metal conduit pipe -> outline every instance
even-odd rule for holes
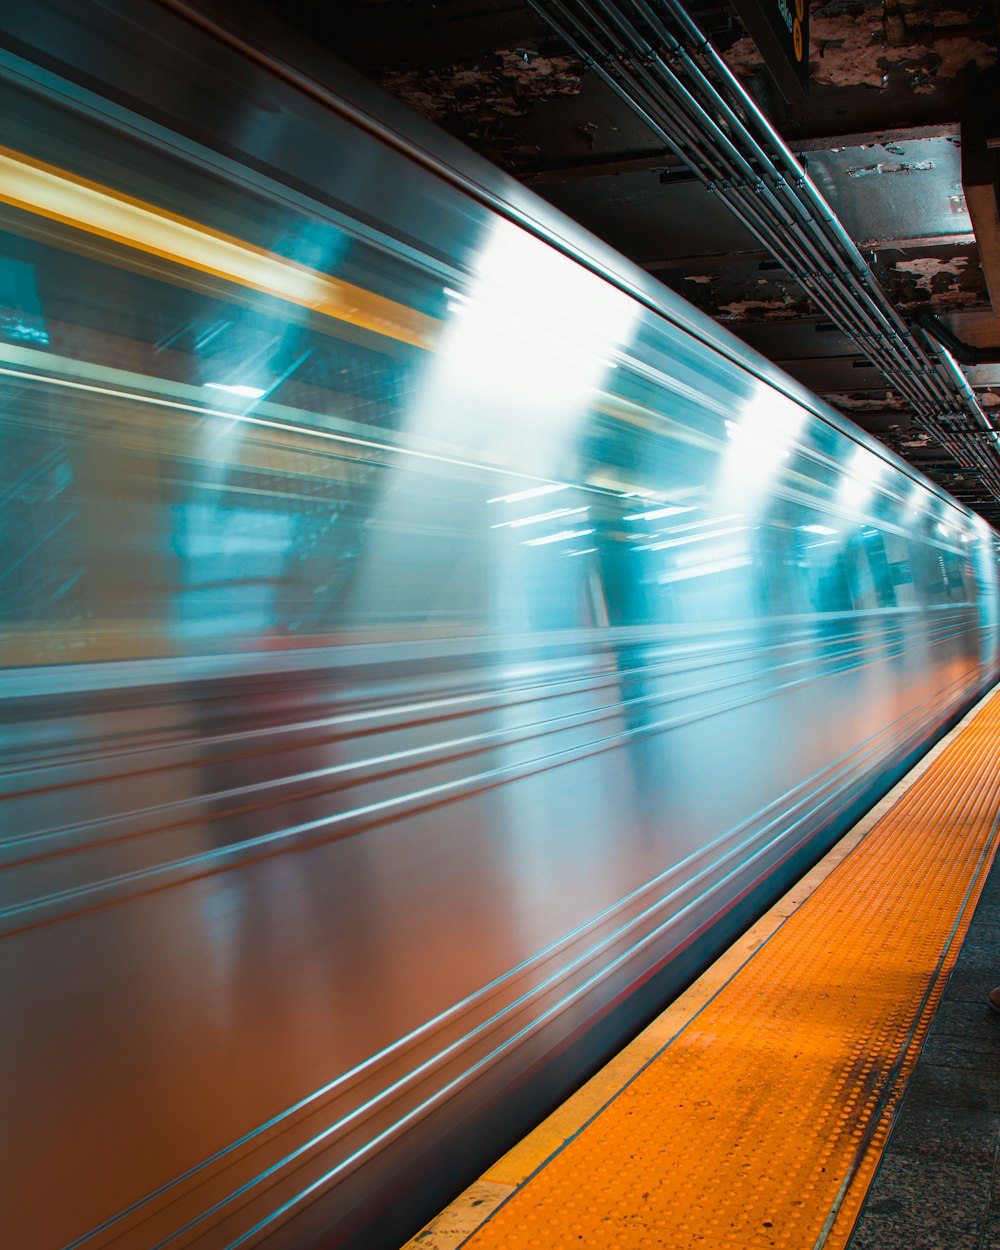
[[[797,265],[793,262],[789,267],[791,272],[799,274],[804,284],[821,304],[834,305],[842,323],[852,328],[859,337],[863,336],[867,344],[875,343],[879,346],[870,347],[870,354],[888,368],[892,368],[894,363],[880,348],[885,342],[885,332],[894,333],[894,328],[883,321],[882,326],[872,325],[870,319],[867,326],[858,323],[856,316],[857,306],[843,301],[835,287],[832,291],[824,291],[818,288],[814,280],[815,274],[808,269],[808,262]],[[898,380],[900,387],[921,411],[927,407],[919,388],[912,384],[908,385],[909,379],[904,376]],[[782,246],[779,240],[768,228],[757,232],[767,238],[772,248],[787,265],[789,256],[795,249]],[[955,401],[949,388],[940,389],[942,399]],[[816,254],[814,248],[810,247],[811,261],[820,265],[824,263]],[[699,164],[713,174],[711,158],[706,162],[703,158]],[[748,216],[743,213],[730,202],[730,206],[745,223]],[[914,361],[918,369],[924,366],[924,361]],[[740,171],[745,174],[755,172],[745,167]],[[785,214],[784,224],[788,227],[789,219]],[[688,160],[692,157],[689,150],[685,155]],[[678,83],[681,93],[684,91],[683,84]],[[698,159],[697,145],[693,155]],[[685,138],[690,139],[691,133],[689,129]],[[732,151],[732,145],[727,142],[726,146]],[[830,277],[836,276],[831,272]],[[717,135],[718,130],[713,127]]]
[[[891,336],[896,337],[896,330],[892,323],[873,326],[869,320],[869,327],[857,326],[856,332],[863,336],[867,345],[873,341],[879,346],[870,349],[869,354],[875,357],[877,361],[881,358],[881,363],[893,372],[897,371],[895,366],[899,363],[886,358],[885,353],[878,349],[884,345],[886,330]],[[929,408],[925,400],[921,402],[923,398],[919,389],[905,383],[910,379],[905,379],[905,373],[904,377],[898,378],[899,389],[906,394],[913,401],[922,414],[926,414],[924,420],[919,423],[925,425],[933,421],[933,408]],[[955,399],[954,392],[950,387],[954,380],[948,376],[945,386],[941,385],[939,380],[934,377],[934,372],[930,371],[930,378],[934,391],[938,393],[937,397],[944,401],[945,405],[950,408],[955,407]],[[960,441],[949,438],[945,440],[950,446],[950,450],[956,455],[959,462],[967,464],[975,458],[966,454],[966,448],[962,446]],[[824,303],[829,304],[831,295],[836,296],[836,288],[831,292],[816,291],[815,284],[811,279],[815,276],[810,271],[807,275],[803,274],[807,287],[811,288],[819,298],[820,306]],[[849,305],[845,306],[840,298],[835,298],[833,302],[838,306],[839,319],[845,322],[853,328],[855,324],[855,319],[852,315],[853,310]],[[640,43],[639,50],[647,65],[651,62],[659,60],[654,50],[650,49],[648,44],[645,48]],[[608,59],[615,61],[621,68],[628,63],[626,58],[622,58],[620,53],[616,56],[614,51],[605,47],[601,50]],[[926,361],[918,359],[914,361],[912,357],[908,363],[911,369],[915,368],[916,372],[927,374]],[[626,23],[622,27],[625,34],[634,38],[636,32]],[[974,405],[975,401],[970,389],[965,386],[963,381],[963,388],[966,393],[962,398],[971,399]],[[729,207],[734,209],[741,220],[747,221],[746,215],[737,209],[730,200]],[[703,156],[700,160],[696,149],[693,154],[694,161],[706,166]],[[775,240],[769,229],[760,233],[766,234],[773,248]],[[896,320],[895,311],[887,303],[886,308],[892,320]],[[806,220],[809,225],[815,225],[815,218],[810,214],[806,214]],[[760,178],[757,176],[753,188],[759,192],[761,184]],[[871,279],[859,257],[859,262],[862,267],[862,271],[870,283]],[[787,260],[787,248],[777,248],[779,255],[785,254],[783,258]],[[800,271],[804,268],[808,268],[808,261],[806,266],[792,266],[792,272]],[[690,162],[692,158],[692,152],[683,152],[683,157]],[[685,137],[690,141],[691,131],[685,127],[687,131]],[[836,274],[832,271],[824,276],[831,279]],[[748,171],[745,166],[739,172],[746,176]],[[775,184],[780,187],[782,183],[780,174]],[[710,159],[707,163],[707,168],[711,171],[712,163]],[[965,404],[960,404],[960,409],[965,408]],[[732,145],[726,145],[732,152]],[[648,116],[648,112],[645,108],[643,112]],[[661,127],[656,126],[657,131],[661,131]],[[607,26],[604,31],[609,34]],[[942,435],[945,431],[939,431]],[[754,171],[750,170],[752,176]],[[662,103],[662,96],[659,97]],[[826,299],[822,298],[825,294]],[[718,129],[716,133],[718,138]]]
[[[771,192],[749,160],[730,139],[716,119],[706,115],[699,105],[686,111],[693,126],[690,137],[698,137],[698,123],[706,125],[716,144],[716,149],[726,161],[734,186],[740,186],[743,178],[768,197],[771,206],[783,225],[790,227],[793,221],[792,216]],[[654,64],[671,89],[671,92],[658,91],[661,102],[669,109],[674,100],[683,108],[691,99],[682,82],[659,53],[623,15],[612,6],[603,5],[632,46],[642,66],[647,69]],[[626,63],[617,49],[615,36],[595,15],[585,0],[580,0],[580,8],[602,27],[609,41],[604,54],[610,59],[617,59],[619,64]],[[720,116],[732,124],[737,120],[729,115],[724,102],[720,102]]]
[[[795,221],[752,169],[727,158],[730,150],[739,155],[721,129],[709,119],[707,129],[723,154],[726,168],[719,169],[713,159],[712,148],[702,148],[691,136],[697,125],[695,118],[686,118],[683,124],[685,144],[671,146],[686,153],[686,159],[708,173],[702,180],[709,190],[717,194],[757,238],[764,240],[789,271],[795,274],[822,303],[835,303],[838,319],[853,324],[856,333],[877,350],[889,328],[872,317],[856,316],[857,308],[835,290],[823,292],[821,280],[828,261],[821,253],[814,240],[797,229]],[[755,198],[749,198],[743,192],[747,181],[755,182]],[[768,200],[773,207],[771,212],[766,211]]]
[[[761,222],[765,220],[758,216],[756,222],[750,221],[750,215],[743,212],[735,204],[730,203],[730,208],[735,212],[739,219],[757,234],[766,235],[773,250],[794,273],[797,268],[793,257],[794,249],[782,246],[778,236],[773,235],[770,230],[762,229]],[[839,299],[834,299],[842,320],[852,322],[852,307]],[[807,277],[804,282],[816,296],[821,304],[830,304],[829,294],[816,289],[814,282]],[[706,167],[710,173],[718,173],[713,167],[711,156],[699,160],[699,176]],[[909,397],[919,404],[921,397],[919,390],[902,382],[902,388],[909,393]],[[660,133],[662,128],[654,123],[647,108],[643,108],[643,113]],[[877,356],[884,355],[874,348],[870,354]],[[868,337],[865,329],[859,327],[857,332]],[[882,335],[879,333],[877,341],[882,342]],[[690,132],[685,137],[690,138]],[[892,362],[884,361],[887,365]],[[702,180],[707,181],[703,175]],[[668,133],[667,138],[672,138]],[[697,150],[695,154],[697,160]]]
[[[924,372],[930,364],[935,373],[943,371],[947,380],[943,392],[935,385],[934,390],[946,401],[955,402],[953,386],[960,385],[960,407],[986,428],[990,426],[963,376],[956,380],[953,362],[945,362],[942,370],[936,350],[928,357],[913,338],[913,334],[871,273],[853,242],[814,184],[768,119],[747,94],[732,71],[676,0],[662,1],[691,39],[698,54],[703,56],[744,109],[749,120],[757,125],[765,141],[773,146],[780,160],[791,173],[819,214],[815,220],[830,231],[840,254],[847,259],[866,291],[885,312],[905,349],[915,345],[917,350],[906,353],[919,372]],[[635,0],[636,5],[647,17],[653,28],[684,56],[685,51],[665,28],[647,0]],[[757,152],[763,151],[756,143]]]
[[[717,141],[721,138],[731,153],[735,153],[742,165],[742,173],[758,195],[763,194],[773,206],[778,206],[784,228],[793,226],[794,217],[776,197],[759,170],[753,167],[735,148],[709,114],[707,118],[709,129]],[[687,98],[691,98],[681,81],[648,43],[637,36],[636,41],[637,50],[646,66],[655,63],[660,72],[669,76],[673,89]],[[752,156],[759,161],[767,161],[766,156],[755,143],[751,134],[720,98],[713,91],[713,101],[720,115],[725,117],[728,124],[753,151]],[[779,173],[772,179],[776,189],[783,188],[783,178]],[[745,183],[737,178],[736,187],[741,191],[745,190]],[[695,101],[695,108],[704,114],[703,105]],[[700,120],[703,125],[707,117],[702,116]],[[816,256],[817,262],[822,265],[823,260]]]
[[[692,123],[683,115],[666,108],[664,100],[657,100],[644,84],[629,73],[624,63],[619,62],[618,70],[630,90],[625,90],[615,78],[609,78],[609,84],[658,135],[683,158],[696,164],[697,177],[711,190],[731,179],[735,181],[738,176],[731,168],[723,168],[710,149],[703,149],[693,140]],[[768,237],[770,248],[790,267],[803,262],[795,254],[795,247],[782,244],[780,235],[774,233],[766,215],[756,210],[752,203],[744,204],[736,200],[729,200],[727,206],[747,229],[757,237]],[[665,128],[655,115],[660,109],[668,112],[678,131],[683,132],[683,142],[677,141],[675,132]]]
[[[676,121],[678,114],[662,97],[657,102],[629,69],[630,61],[604,45],[598,47],[598,54],[605,62],[614,61],[628,90],[584,49],[561,22],[553,19],[552,24],[578,55],[595,66],[615,92],[629,104],[652,129],[688,163],[706,186],[722,194],[727,206],[748,230],[762,241],[803,284],[824,310],[841,322],[851,324],[856,337],[863,337],[870,355],[890,365],[880,348],[884,341],[886,327],[871,323],[854,327],[857,304],[835,291],[825,291],[814,281],[814,271],[830,263],[814,253],[807,258],[797,253],[794,221],[788,217],[784,233],[773,231],[773,220],[755,209],[754,202],[735,200],[726,194],[727,182],[738,183],[741,176],[734,171],[718,168],[714,154],[692,141],[695,126],[704,118],[681,120],[680,127],[685,133],[681,136],[656,119],[657,103]],[[919,391],[903,382],[901,387],[913,401],[919,401]],[[764,186],[758,174],[749,170],[755,189]],[[557,2],[552,5],[565,13],[565,7]]]
[[[817,256],[814,248],[806,237],[806,245],[812,254],[809,258],[801,257],[789,266],[820,299],[821,306],[825,303],[832,313],[836,311],[840,320],[848,323],[870,346],[871,354],[877,354],[884,343],[886,332],[893,333],[884,321],[880,324],[869,317],[864,317],[865,305],[861,304],[863,320],[859,326],[854,315],[859,307],[856,302],[845,302],[836,289],[823,291],[822,285],[817,285],[817,273],[820,280],[834,276],[832,270],[825,271],[823,267],[831,264],[829,258]],[[779,254],[786,263],[796,249],[787,245],[789,240],[800,241],[801,237],[787,218],[781,224],[784,228],[785,247],[777,246],[774,234],[769,230],[754,229],[756,233]],[[740,211],[735,205],[732,196],[727,194],[733,184],[724,178],[721,188],[717,185],[712,188],[721,192],[729,207],[745,222],[752,214]],[[692,157],[692,151],[684,152],[684,158],[697,166],[705,163],[696,150]],[[760,191],[761,179],[755,175],[755,190]],[[738,185],[741,181],[737,176],[732,182]],[[709,120],[709,130],[714,129]],[[620,55],[616,59],[621,66]],[[700,122],[704,125],[703,117]]]
[[[945,349],[938,352],[940,367],[945,370],[956,388],[965,393],[968,399],[978,407],[978,402],[967,379],[949,352]],[[988,432],[988,445],[1000,451],[1000,435],[994,430],[990,421],[984,414],[984,421],[980,429]],[[991,483],[995,480],[1000,481],[1000,473],[994,472],[984,473],[984,478],[988,478]],[[1000,464],[1000,455],[994,455],[990,468],[995,464]]]
[[[946,376],[944,389],[940,386],[940,381],[934,377],[934,372],[931,372],[929,379],[933,385],[935,391],[945,399],[946,406],[951,407],[955,407],[954,382],[954,377]],[[975,398],[971,393],[969,387],[965,385],[964,378],[961,383],[965,392],[965,396],[966,401],[971,400],[975,405]],[[917,399],[912,386],[900,386],[900,390],[909,391],[911,396]],[[923,372],[926,376],[926,367],[923,360],[918,363],[918,372]],[[877,361],[880,356],[884,356],[883,352],[877,351],[871,351],[870,355],[874,357]],[[955,440],[948,439],[949,445],[956,451],[960,450],[955,445]],[[921,401],[919,405],[921,410],[925,410],[925,405]],[[879,340],[880,344],[884,341],[883,336],[879,335]],[[966,457],[959,455],[959,461],[966,460]],[[913,365],[913,357],[911,357],[910,364]],[[854,320],[849,316],[848,321]],[[921,424],[926,424],[926,422],[921,422]],[[965,407],[964,403],[961,407]]]
[[[785,256],[798,249],[804,253],[792,270],[808,281],[832,264],[832,259],[807,236],[796,230],[796,217],[781,201],[763,177],[729,138],[719,124],[688,91],[683,82],[629,21],[615,11],[613,17],[621,32],[629,41],[645,72],[654,65],[669,85],[670,93],[656,92],[660,104],[670,116],[670,102],[677,102],[687,112],[691,127],[685,137],[691,150],[679,152],[700,174],[706,169],[711,173],[710,188],[722,197],[734,212],[733,190],[744,205],[743,220],[750,214],[745,189],[752,188],[755,198],[764,200],[771,210],[771,224],[786,240]],[[629,68],[632,59],[622,53],[612,30],[585,0],[579,0],[578,7],[601,31],[605,39],[599,50],[605,62],[615,62],[619,72],[633,83],[637,80]],[[714,97],[718,112],[763,162],[768,160],[724,100]],[[729,167],[724,171],[713,169],[704,147],[691,142],[691,136],[706,131],[715,141],[715,151]],[[886,319],[868,316],[869,328],[876,344],[891,327]],[[671,130],[658,128],[665,139],[677,150]],[[565,5],[557,0],[551,0],[553,7],[569,18]],[[841,316],[850,316],[848,309],[841,305]],[[774,181],[780,185],[784,180],[779,174]],[[601,9],[610,10],[615,7],[604,4]]]
[[[622,78],[633,88],[647,97],[647,107],[641,110],[642,118],[663,137],[668,144],[680,153],[673,134],[656,120],[655,112],[660,109],[676,124],[686,143],[694,145],[703,162],[694,171],[702,181],[723,180],[728,177],[738,178],[731,162],[744,160],[738,150],[730,145],[728,172],[721,167],[728,162],[721,152],[714,154],[708,149],[697,146],[697,118],[687,116],[683,110],[683,94],[679,91],[665,92],[660,84],[649,78],[644,81],[631,71],[632,58],[622,53],[616,42],[616,36],[591,11],[585,3],[580,7],[592,18],[602,31],[605,40],[601,42],[590,36],[596,52],[597,68],[607,79],[606,66],[613,62]],[[550,22],[584,61],[594,64],[595,56],[578,42],[570,32],[573,17],[559,0],[551,0],[551,10],[561,15],[566,21],[565,26],[549,16]],[[612,76],[608,82],[627,103],[630,96]],[[725,135],[715,127],[721,149],[725,143]]]
[[[965,428],[950,432],[942,418],[988,431],[992,428],[962,373],[933,340],[919,338],[893,306],[827,202],[771,124],[677,0],[529,0],[581,59],[617,93],[781,263],[817,304],[852,337],[915,411],[915,424],[934,436],[963,467],[981,469],[984,483],[1000,499],[1000,459],[989,446],[969,444]],[[675,20],[694,51],[689,51],[668,29],[656,5]]]
[[[841,254],[845,240],[849,249],[847,278],[856,280],[864,294],[882,296],[874,300],[875,316],[868,318],[876,335],[906,334],[906,327],[875,281],[859,252],[808,176],[782,142],[780,155],[787,155],[790,164],[787,175],[783,173],[724,97],[704,75],[686,51],[662,24],[646,0],[634,0],[635,7],[650,19],[655,34],[670,48],[671,56],[681,62],[714,107],[727,118],[727,123],[748,147],[761,167],[761,171],[752,171],[763,186],[767,185],[761,174],[769,174],[776,189],[788,190],[788,174],[792,177],[800,191],[804,190],[813,204],[804,204],[800,194],[788,195],[790,211],[807,230],[815,234],[825,256],[817,257],[818,264],[832,266],[828,277],[834,278],[838,268],[843,276],[844,258]],[[823,228],[829,225],[840,231],[831,238]],[[763,117],[752,100],[747,96],[747,103]],[[687,88],[674,76],[682,91],[687,93]],[[695,100],[696,107],[704,111],[704,104]],[[914,366],[926,363],[914,358]],[[647,47],[654,56],[656,51],[647,43]],[[792,221],[786,210],[786,221]],[[679,7],[671,2],[672,10]]]
[[[770,121],[745,89],[727,63],[700,31],[678,0],[661,0],[691,40],[695,48],[719,77],[722,84],[739,103],[750,123],[757,126],[765,142],[772,146],[778,158],[810,201],[820,221],[831,232],[839,250],[862,282],[884,308],[899,333],[908,334],[908,327],[874,278],[854,243],[806,171]],[[645,0],[637,0],[638,5],[651,17],[657,31],[675,43],[681,55],[686,55],[685,49],[670,34]],[[757,147],[763,159],[773,161],[762,148]]]
[[[957,361],[971,366],[975,365],[1000,363],[1000,347],[978,347],[963,341],[937,316],[929,312],[917,313],[914,319],[930,337],[946,348]]]
[[[815,225],[815,219],[804,207],[797,196],[792,196],[787,207],[775,193],[785,187],[786,179],[754,136],[724,97],[700,72],[683,47],[670,35],[650,6],[642,0],[635,0],[636,7],[650,22],[651,27],[670,51],[671,58],[687,64],[687,71],[694,76],[730,129],[742,139],[750,154],[749,160],[743,157],[708,113],[713,134],[723,137],[728,146],[740,159],[744,174],[756,195],[763,195],[778,209],[786,227],[793,228],[796,217],[807,225]],[[669,74],[676,90],[689,94],[678,76],[672,72],[657,51],[633,26],[631,32],[644,57],[655,58],[661,68]],[[828,249],[825,257],[809,245],[814,261],[820,268],[834,259]],[[881,332],[891,329],[891,321],[883,316]],[[793,177],[806,179],[805,172],[797,167]],[[862,273],[866,279],[870,278],[867,268],[861,260]],[[765,176],[770,171],[774,188],[769,186]],[[704,106],[695,100],[696,108],[704,113]]]
[[[600,47],[597,54],[605,61],[615,60],[622,82],[612,75],[604,74],[609,86],[683,159],[692,164],[694,171],[704,185],[714,189],[730,180],[737,181],[739,176],[725,160],[696,142],[695,122],[675,107],[661,91],[652,90],[629,70],[629,59],[617,55],[605,47]],[[746,228],[756,236],[766,234],[773,250],[780,252],[785,260],[790,260],[793,251],[781,245],[779,235],[772,233],[767,216],[756,210],[753,204],[743,205],[731,200],[728,206]],[[553,25],[578,55],[592,65],[595,60],[559,22],[553,21]],[[665,126],[658,116],[666,113],[672,125]]]
[[[836,299],[839,319],[851,320],[853,310],[848,302],[828,293],[825,297],[813,278],[813,269],[821,269],[823,262],[808,239],[803,247],[790,222],[785,234],[774,229],[773,218],[751,200],[729,194],[729,184],[739,182],[740,174],[729,162],[722,168],[710,149],[702,149],[692,136],[693,121],[681,115],[677,122],[678,128],[684,132],[682,144],[676,141],[675,133],[665,129],[653,116],[649,94],[639,87],[636,92],[645,96],[647,102],[641,113],[650,126],[683,157],[698,168],[698,175],[705,186],[721,196],[729,209],[754,236],[766,240],[769,248],[791,272],[801,274],[803,282],[821,303]],[[876,342],[882,337],[878,327],[872,325],[867,328],[859,327],[856,333]],[[626,70],[620,69],[623,78],[631,79]],[[663,101],[656,101],[665,112]]]

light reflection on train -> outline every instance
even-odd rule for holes
[[[996,673],[995,535],[726,335],[468,156],[469,178],[493,180],[503,215],[426,167],[434,136],[382,146],[342,108],[310,98],[183,17],[149,6],[179,47],[174,96],[155,73],[129,77],[133,114],[91,96],[87,57],[123,45],[137,6],[45,5],[45,30],[5,14],[0,80],[0,324],[2,785],[3,1211],[18,1247],[291,1244],[390,1244],[619,1039],[786,884]],[[240,125],[205,94],[222,71],[245,84]],[[148,139],[167,117],[177,129],[170,146]],[[573,254],[597,255],[615,282]]]

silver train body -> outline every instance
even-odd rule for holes
[[[49,0],[4,8],[0,41],[0,458],[2,481],[0,752],[0,1040],[3,1243],[19,1249],[391,1245],[622,1039],[829,844],[996,677],[998,587],[994,532],[748,349],[496,171],[338,67],[240,12],[228,28],[178,2]]]

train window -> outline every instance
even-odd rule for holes
[[[856,609],[862,610],[878,606],[871,566],[866,554],[866,545],[863,532],[855,532],[850,535],[844,550],[845,567],[850,589],[851,604]]]
[[[931,605],[942,602],[946,596],[942,570],[936,548],[926,540],[915,538],[910,541],[910,563],[914,573],[914,582],[920,589],[920,599],[922,604]]]
[[[884,533],[883,538],[888,571],[894,591],[896,603],[903,608],[917,605],[918,598],[914,584],[909,545],[906,539],[895,533]]]
[[[970,596],[966,583],[966,574],[964,557],[953,550],[943,549],[940,554],[942,569],[942,579],[948,599],[952,602],[963,602]]]
[[[613,626],[631,626],[652,624],[658,619],[663,619],[663,609],[655,579],[654,555],[636,549],[641,545],[626,524],[613,522],[600,527],[597,539],[597,559],[602,603],[607,623]]]
[[[777,616],[792,615],[808,610],[809,604],[803,577],[801,557],[794,527],[789,522],[761,525],[756,532],[757,566],[760,573],[758,580],[759,611],[762,616]]]
[[[876,607],[895,607],[897,601],[883,536],[878,530],[866,526],[862,531],[864,553],[870,570],[873,591]]]

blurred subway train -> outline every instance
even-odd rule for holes
[[[48,0],[4,8],[0,24],[0,666],[2,1200],[4,1243],[17,1249],[394,1245],[636,1028],[827,847],[997,677],[997,542],[990,528],[725,332],[504,176],[321,54],[245,10],[231,20],[175,0]]]

